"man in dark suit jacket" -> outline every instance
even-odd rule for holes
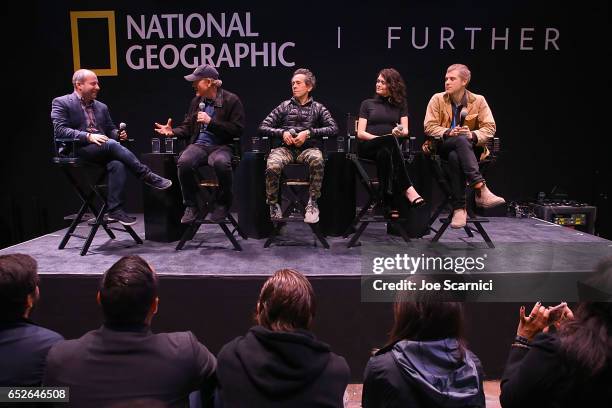
[[[160,400],[170,407],[187,407],[189,393],[201,389],[203,398],[207,403],[212,397],[216,367],[216,359],[195,337],[191,332],[181,332],[153,334],[149,325],[159,305],[157,278],[150,266],[139,256],[127,256],[120,259],[104,274],[98,294],[98,301],[101,305],[105,320],[101,328],[87,333],[81,338],[60,343],[51,349],[47,358],[47,367],[43,381],[44,386],[69,386],[71,406],[96,408],[123,401],[146,399]]]
[[[80,69],[75,72],[72,79],[75,92],[53,99],[51,117],[53,122],[56,147],[60,155],[65,155],[73,149],[75,154],[82,159],[104,165],[108,168],[108,195],[107,199],[109,212],[108,219],[118,221],[124,225],[132,225],[136,222],[135,218],[128,215],[121,209],[124,201],[122,197],[126,179],[126,167],[146,184],[158,189],[167,189],[173,184],[170,180],[160,177],[140,162],[132,152],[118,142],[127,139],[127,132],[123,129],[118,131],[111,118],[107,105],[96,100],[100,88],[96,74],[90,70]]]
[[[31,256],[23,254],[9,254],[0,256],[0,386],[40,386],[44,370],[45,360],[48,352],[52,345],[64,339],[61,335],[55,332],[39,326],[29,320],[30,313],[39,297],[37,263]]]
[[[222,84],[217,70],[210,65],[205,64],[196,68],[193,73],[184,77],[187,81],[191,81],[197,95],[192,99],[183,123],[174,129],[170,118],[166,124],[155,123],[156,131],[164,136],[188,139],[189,145],[181,154],[177,163],[179,179],[186,209],[180,223],[191,223],[201,215],[196,200],[196,196],[199,188],[193,173],[205,164],[213,167],[219,183],[219,189],[213,210],[210,215],[211,221],[218,222],[226,217],[232,202],[232,152],[232,147],[233,139],[241,137],[244,126],[244,108],[238,96],[233,93],[221,88]]]

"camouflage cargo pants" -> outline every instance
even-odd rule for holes
[[[301,152],[298,150],[291,150],[286,147],[280,147],[271,150],[267,160],[266,175],[266,192],[268,204],[276,204],[278,201],[279,181],[282,170],[285,165],[293,162],[300,163],[305,163],[309,165],[310,173],[310,181],[309,192],[311,197],[318,199],[321,194],[321,189],[324,172],[324,162],[322,152],[316,148],[309,148]]]

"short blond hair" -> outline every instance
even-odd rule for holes
[[[459,72],[459,76],[463,79],[467,81],[468,85],[471,79],[471,72],[467,66],[463,64],[454,64],[450,66],[449,66],[447,70],[447,73],[455,70]]]

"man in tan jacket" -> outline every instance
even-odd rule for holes
[[[434,142],[441,157],[449,162],[451,169],[450,179],[452,198],[453,215],[451,225],[452,229],[465,227],[467,218],[465,191],[466,183],[476,191],[476,204],[485,209],[506,203],[504,199],[493,194],[487,187],[484,179],[479,170],[478,161],[473,147],[482,146],[481,160],[489,154],[486,144],[495,134],[496,127],[492,113],[484,97],[473,93],[465,89],[471,78],[469,68],[462,64],[454,64],[447,68],[445,79],[445,92],[434,94],[428,104],[424,123],[425,135],[438,140],[437,142],[430,139],[423,145],[423,149],[427,154]]]

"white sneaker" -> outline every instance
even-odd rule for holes
[[[313,224],[319,222],[319,210],[317,205],[316,200],[315,200],[311,198],[308,203],[306,207],[306,213],[304,218],[304,222],[306,223]]]
[[[282,219],[283,216],[281,206],[277,203],[275,204],[270,204],[270,219],[273,221]]]

